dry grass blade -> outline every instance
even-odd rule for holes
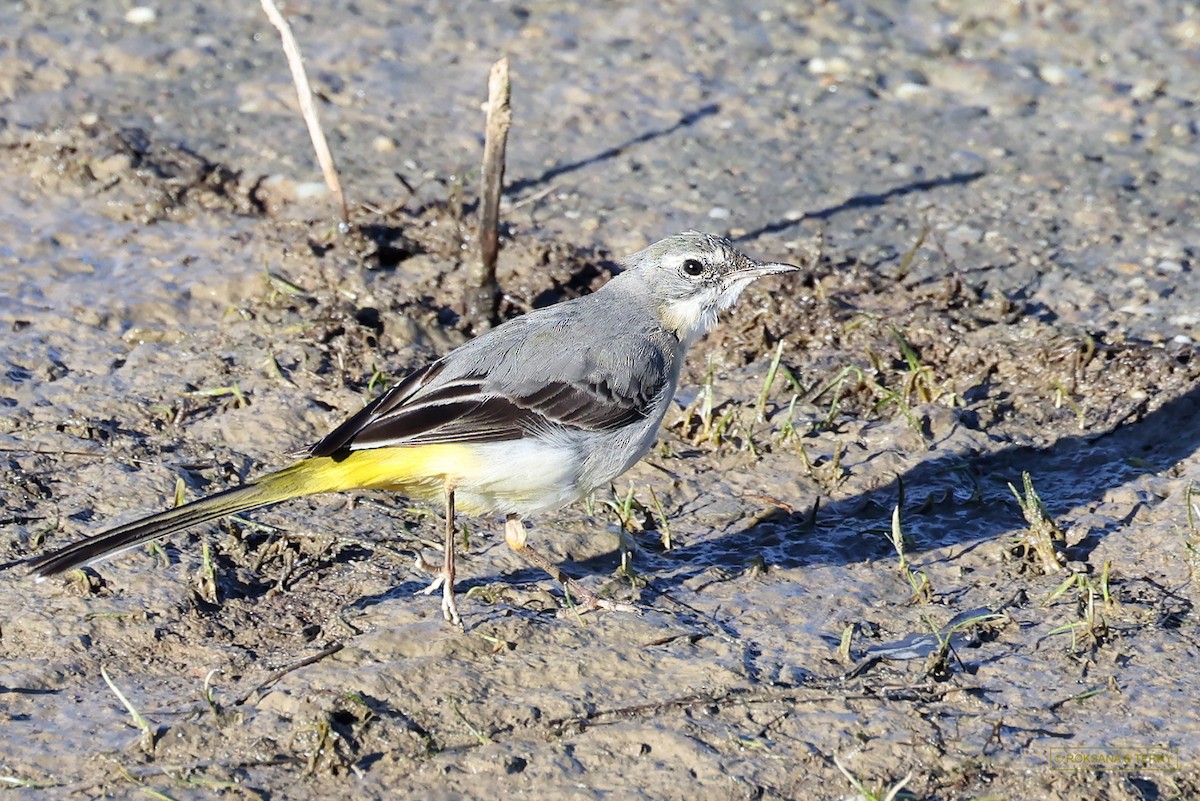
[[[107,673],[105,667],[101,664],[100,672],[103,679],[130,715],[134,723],[142,732],[141,744],[146,753],[153,753],[155,740],[155,734],[154,725],[139,712],[112,680]]]
[[[1185,513],[1187,527],[1183,532],[1183,542],[1189,568],[1194,580],[1200,566],[1200,489],[1189,483],[1184,493]]]
[[[1041,560],[1045,574],[1057,573],[1063,568],[1064,562],[1055,545],[1065,543],[1065,536],[1050,516],[1042,500],[1034,488],[1030,474],[1023,471],[1022,476],[1024,495],[1010,483],[1009,488],[1016,499],[1029,526],[1025,540],[1027,547]]]
[[[901,573],[908,581],[913,591],[909,603],[928,603],[932,601],[932,588],[930,580],[925,573],[913,570],[908,560],[905,548],[905,538],[901,524],[901,507],[903,495],[901,493],[901,502],[894,507],[891,520],[891,540],[899,558],[898,568]]]
[[[777,345],[771,362],[767,372],[757,401],[755,417],[758,422],[766,422],[766,405],[770,391],[778,374],[785,342],[781,339]]]
[[[911,771],[902,779],[887,790],[886,794],[883,794],[885,788],[870,789],[865,786],[862,781],[849,771],[835,754],[832,759],[835,765],[859,794],[859,798],[865,801],[896,801],[904,787],[912,780],[913,775]]]
[[[343,223],[349,225],[348,209],[332,155],[320,124],[312,92],[303,64],[302,56],[289,24],[279,11],[273,0],[261,0],[261,4],[270,22],[278,30],[297,92],[301,112],[316,153],[326,184],[335,197],[340,207]]]

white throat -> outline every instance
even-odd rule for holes
[[[757,276],[747,276],[736,280],[724,289],[696,294],[688,298],[668,302],[661,306],[659,311],[662,324],[670,331],[674,332],[684,346],[688,347],[714,327],[719,313],[733,305],[744,290]]]

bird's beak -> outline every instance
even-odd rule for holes
[[[781,263],[753,263],[749,267],[739,271],[741,275],[756,278],[769,275],[796,271],[800,269],[798,266]]]
[[[764,263],[754,262],[747,259],[745,264],[726,274],[722,282],[721,293],[717,299],[717,303],[713,310],[719,311],[730,307],[748,285],[762,276],[797,271],[799,267],[781,263]]]
[[[752,282],[764,276],[797,271],[800,267],[782,263],[763,263],[747,260],[746,264],[725,275],[724,284],[728,287],[738,287],[738,293]]]

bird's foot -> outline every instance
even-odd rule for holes
[[[415,560],[415,567],[422,572],[433,574],[434,578],[428,586],[415,592],[419,594],[429,595],[441,588],[442,593],[442,612],[444,619],[459,628],[463,628],[462,620],[457,607],[453,583],[452,579],[448,580],[447,572],[443,566],[427,562],[422,556],[418,555]]]
[[[571,579],[563,583],[567,599],[568,607],[558,612],[558,618],[566,617],[598,610],[628,613],[640,615],[642,610],[635,605],[629,603],[609,600],[582,586],[576,580]],[[572,604],[572,598],[577,599]]]

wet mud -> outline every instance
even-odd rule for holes
[[[728,235],[753,256],[802,264],[803,272],[755,284],[696,350],[654,452],[592,501],[535,520],[530,539],[588,585],[643,611],[572,616],[558,587],[507,551],[496,520],[466,520],[460,573],[465,632],[447,626],[412,557],[437,551],[438,515],[386,493],[305,499],[195,530],[67,578],[35,585],[17,565],[0,570],[0,779],[14,797],[387,797],[848,798],[1007,798],[1185,799],[1200,793],[1195,570],[1200,566],[1200,296],[1195,191],[1200,19],[1188,6],[818,4],[588,7],[560,3],[289,8],[353,206],[352,229],[343,233],[313,164],[274,32],[255,6],[183,4],[149,18],[122,7],[44,3],[0,11],[6,58],[0,66],[0,271],[0,562],[10,562],[278,467],[397,378],[469,338],[475,322],[462,317],[465,262],[476,257],[474,214],[487,66],[503,52],[513,59],[515,109],[499,270],[505,317],[596,289],[632,250],[684,228]]]

